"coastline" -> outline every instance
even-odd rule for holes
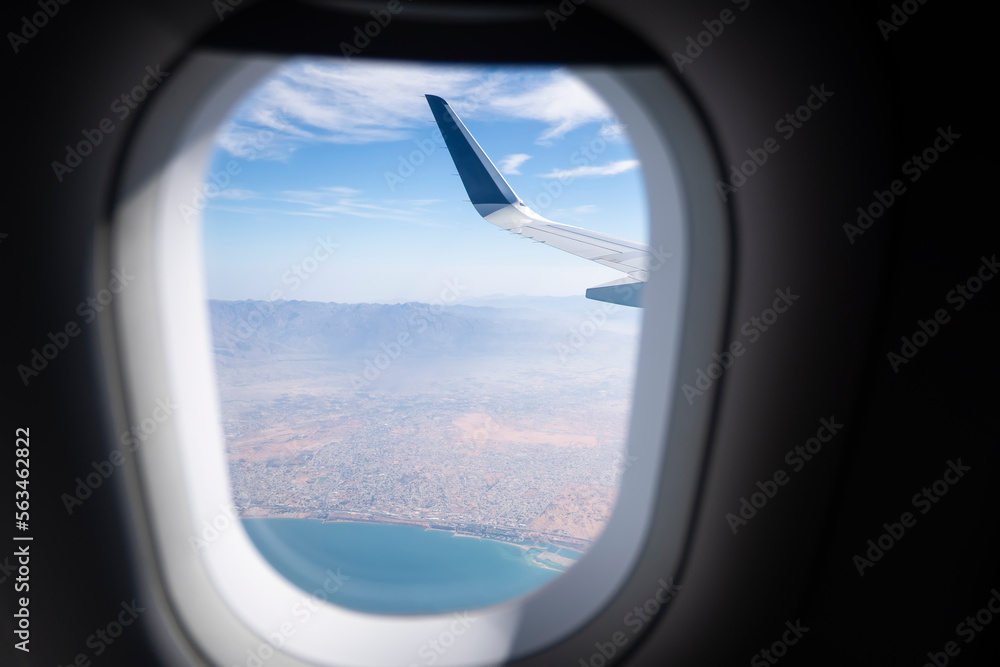
[[[379,525],[395,525],[420,527],[427,531],[450,533],[453,538],[473,538],[484,541],[511,546],[520,549],[522,558],[532,566],[556,572],[565,572],[577,559],[559,555],[558,552],[569,550],[582,555],[583,549],[536,541],[529,544],[493,538],[461,531],[427,521],[409,521],[392,517],[376,518],[370,515],[353,515],[345,513],[324,518],[309,516],[302,516],[303,513],[288,512],[277,515],[251,516],[240,514],[239,519],[299,519],[324,523],[349,523]],[[528,555],[532,550],[537,550],[537,554]],[[556,559],[569,562],[560,564]],[[539,558],[547,554],[549,558]]]

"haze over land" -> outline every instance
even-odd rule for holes
[[[512,542],[531,541],[583,549],[600,533],[612,510],[623,465],[640,311],[575,297],[515,299],[499,297],[477,300],[484,305],[342,304],[295,301],[209,301],[231,480],[238,509],[243,517],[290,517],[425,525]]]

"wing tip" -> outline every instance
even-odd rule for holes
[[[639,281],[631,282],[617,281],[586,289],[585,295],[588,299],[637,308],[642,308],[645,283]]]

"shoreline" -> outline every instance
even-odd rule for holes
[[[534,542],[530,545],[461,532],[456,529],[437,527],[429,521],[411,522],[403,520],[377,520],[366,517],[353,517],[343,516],[322,518],[297,516],[291,513],[284,516],[239,516],[240,520],[249,519],[297,519],[327,523],[352,523],[376,525],[394,525],[418,527],[423,528],[424,532],[433,531],[437,532],[450,533],[453,538],[471,538],[519,548],[524,559],[533,566],[543,569],[558,572],[564,572],[572,565],[560,566],[555,563],[544,562],[533,556],[526,555],[533,549],[537,549],[541,552],[556,555],[565,548],[582,554],[582,549],[562,546],[544,542]],[[576,562],[576,558],[561,557]]]

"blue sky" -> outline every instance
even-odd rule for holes
[[[436,94],[447,100],[523,200],[548,219],[648,242],[648,214],[641,170],[624,129],[596,93],[565,68],[453,66],[407,63],[301,59],[289,61],[256,87],[235,108],[220,129],[206,177],[236,163],[229,185],[209,197],[203,213],[208,295],[216,299],[294,299],[342,302],[432,302],[449,284],[460,286],[459,300],[498,294],[544,296],[582,295],[586,288],[624,276],[619,272],[498,229],[477,215],[441,139],[423,94]],[[325,251],[317,239],[338,245],[328,260]]]

